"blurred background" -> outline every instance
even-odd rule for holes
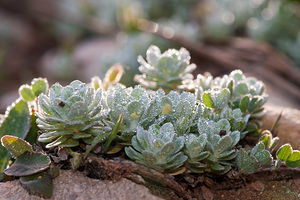
[[[17,89],[21,84],[28,83],[35,77],[46,77],[51,84],[58,81],[63,83],[67,83],[75,79],[88,82],[92,76],[96,75],[102,78],[109,67],[114,64],[121,63],[127,71],[121,81],[127,85],[134,85],[133,77],[138,71],[137,55],[144,56],[148,47],[152,44],[159,46],[163,51],[169,48],[178,48],[182,46],[189,50],[193,61],[198,66],[195,74],[209,71],[215,76],[224,74],[238,68],[243,70],[247,75],[256,77],[266,83],[270,103],[300,109],[300,2],[296,0],[250,0],[246,1],[236,0],[111,0],[61,0],[57,1],[49,0],[0,0],[0,112],[4,113],[6,107],[18,97]]]

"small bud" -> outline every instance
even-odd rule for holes
[[[96,90],[100,88],[102,88],[102,83],[101,79],[97,76],[95,76],[91,78],[91,86]]]
[[[122,66],[123,65],[117,64],[113,66],[106,72],[104,80],[104,90],[107,90],[109,86],[117,84],[121,79],[124,72],[124,70]]]

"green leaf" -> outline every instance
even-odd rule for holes
[[[36,122],[37,117],[35,115],[31,115],[31,124],[30,129],[25,139],[28,142],[32,145],[36,143],[37,141],[39,127],[38,129]]]
[[[234,95],[236,96],[240,96],[244,95],[248,93],[248,87],[246,83],[240,83],[235,87],[234,91]]]
[[[227,87],[229,90],[231,95],[232,95],[233,89],[233,80],[232,80],[228,83]]]
[[[53,190],[53,184],[51,175],[46,172],[41,172],[43,173],[39,173],[32,175],[21,177],[20,180],[21,184],[27,189],[34,193],[37,193],[41,195],[46,198],[50,198],[52,196]]]
[[[42,93],[46,93],[46,90],[47,92],[49,86],[48,85],[48,81],[46,79],[40,78],[36,78],[32,80],[31,84],[32,90],[35,96],[37,97]]]
[[[271,144],[272,140],[272,134],[268,131],[264,131],[259,139],[259,141],[263,143],[265,147],[265,148],[269,148]]]
[[[216,148],[216,150],[219,154],[223,152],[231,149],[233,140],[232,140],[231,136],[227,135],[225,136],[220,139]]]
[[[7,149],[14,158],[16,158],[26,152],[26,151],[31,152],[32,152],[32,148],[30,144],[27,142],[17,137],[13,136],[6,135],[1,138],[1,142],[3,146]]]
[[[40,172],[49,168],[51,162],[49,158],[47,156],[40,153],[35,153],[25,152],[25,153],[18,157],[14,163],[7,169],[5,169],[3,173],[7,175],[8,176],[19,176],[17,177],[24,176],[32,175],[39,172]]]
[[[215,96],[213,100],[214,100],[214,105],[217,107],[222,107],[227,104],[228,104],[229,99],[230,97],[230,93],[229,89],[225,88],[223,89]]]
[[[122,123],[123,118],[123,114],[120,114],[119,118],[113,130],[112,131],[112,132],[108,138],[104,145],[104,152],[106,152],[109,148],[111,143],[115,138],[119,130],[120,126]]]
[[[236,162],[241,172],[245,174],[249,174],[253,173],[259,169],[259,165],[257,161],[253,156],[249,156],[249,154],[243,149],[241,149],[238,153],[237,157],[236,158]]]
[[[91,144],[88,149],[87,149],[85,153],[85,157],[87,157],[91,150],[93,150],[98,143],[103,141],[103,139],[111,132],[107,132],[102,134],[101,134],[94,138],[92,142],[91,143]]]
[[[24,101],[20,99],[19,99],[7,109],[6,113],[6,117],[2,124],[0,128],[0,136],[9,135],[17,136],[18,137],[24,140],[29,130],[31,121],[30,114],[27,102]]]
[[[23,100],[28,101],[33,101],[36,97],[32,90],[32,88],[28,85],[22,85],[19,89],[19,94],[22,98]]]
[[[215,106],[211,97],[209,93],[205,92],[202,97],[202,98],[204,105],[205,105],[210,108],[215,108]]]
[[[276,154],[276,157],[282,161],[287,161],[289,157],[292,153],[292,146],[291,148],[290,144],[286,144],[282,146],[278,149],[278,150]]]
[[[28,107],[28,103],[23,100],[19,99],[7,109],[4,121],[2,123],[0,129],[0,137],[4,136],[5,135],[11,135],[24,139],[26,136],[30,127],[30,113]],[[10,158],[10,154],[9,153],[4,147],[0,146],[0,172],[1,172],[5,169]]]
[[[272,164],[273,159],[270,153],[266,150],[261,150],[263,151],[258,152],[254,155],[255,157],[258,161],[260,166],[265,167],[270,167]]]
[[[292,154],[289,157],[286,162],[286,166],[290,167],[295,168],[300,166],[300,151],[296,150],[294,150]]]
[[[250,100],[249,96],[244,96],[241,101],[239,107],[244,114],[247,110]]]

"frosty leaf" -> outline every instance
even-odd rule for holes
[[[48,83],[47,79],[40,78],[36,78],[32,80],[31,84],[32,90],[35,96],[37,97],[40,95],[38,94],[44,93],[44,95],[47,91],[49,86],[48,87]]]
[[[296,150],[295,149],[291,155],[290,155],[286,161],[286,166],[290,167],[295,168],[300,166],[300,151]]]
[[[289,157],[292,153],[292,151],[293,151],[291,146],[289,145],[291,144],[284,144],[286,145],[281,146],[276,153],[276,157],[282,161],[287,161]]]
[[[32,92],[32,88],[28,85],[22,85],[19,89],[19,93],[23,100],[26,101],[33,101],[36,97],[33,91]]]

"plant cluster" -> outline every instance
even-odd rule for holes
[[[77,168],[81,165],[81,161],[85,156],[111,154],[124,149],[129,158],[144,165],[162,172],[176,174],[185,172],[200,173],[209,172],[217,174],[224,174],[233,169],[238,168],[241,173],[249,174],[266,167],[278,168],[282,163],[289,167],[298,167],[300,163],[300,153],[287,144],[281,147],[277,152],[274,159],[271,153],[277,146],[279,138],[273,138],[271,133],[267,131],[260,133],[257,120],[264,114],[262,107],[267,100],[263,83],[251,77],[246,77],[240,70],[236,70],[227,75],[215,78],[208,74],[204,75],[198,75],[195,80],[191,74],[195,66],[190,61],[189,52],[183,48],[178,51],[174,49],[161,53],[158,47],[152,46],[147,51],[147,62],[139,56],[141,75],[137,75],[136,79],[141,84],[133,88],[117,83],[123,71],[118,66],[109,71],[103,83],[99,78],[94,77],[89,85],[76,80],[64,87],[57,83],[48,88],[45,79],[36,79],[41,86],[35,87],[36,80],[31,86],[21,86],[20,93],[22,98],[9,109],[1,125],[1,135],[11,135],[18,132],[20,139],[14,138],[17,142],[9,146],[7,140],[10,136],[2,136],[2,144],[18,159],[3,173],[9,176],[27,176],[10,173],[16,166],[27,165],[28,160],[34,161],[36,154],[48,158],[40,153],[32,153],[32,148],[24,140],[34,132],[40,131],[37,140],[42,148],[49,149],[66,149],[72,158],[72,167]],[[260,134],[258,142],[251,150],[242,146],[240,141],[250,134]],[[33,175],[50,167],[47,163],[47,167],[30,174]],[[22,153],[15,154],[21,146]],[[6,160],[5,166],[10,157],[4,155]],[[96,147],[100,147],[101,151],[94,151]],[[26,158],[21,159],[23,154]],[[27,101],[31,102],[30,107]],[[33,110],[32,114],[29,109]]]

